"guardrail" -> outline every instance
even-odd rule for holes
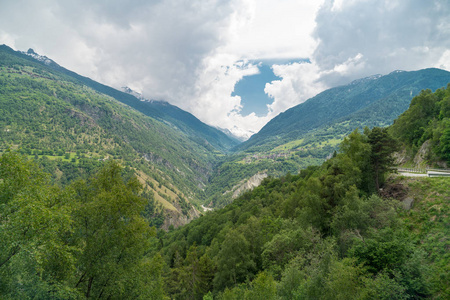
[[[440,169],[428,168],[425,170],[429,171],[442,172],[446,173],[450,173],[450,169]]]
[[[430,177],[450,177],[450,172],[444,172],[438,171],[440,172],[434,171],[427,171],[427,176]]]
[[[398,172],[402,172],[419,173],[427,173],[427,169],[413,168],[395,168]]]
[[[445,169],[425,168],[392,168],[397,170],[397,172],[417,173],[422,174],[427,174],[428,177],[449,177],[450,175],[450,169]]]

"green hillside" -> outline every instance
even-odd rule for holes
[[[407,72],[397,71],[385,76],[375,76],[355,81],[347,85],[334,88],[325,91],[299,105],[290,109],[271,120],[261,131],[253,136],[247,141],[237,146],[235,154],[227,157],[224,163],[213,173],[206,191],[209,196],[208,203],[212,206],[222,206],[233,201],[233,192],[245,181],[256,174],[261,173],[276,177],[284,175],[288,172],[295,174],[300,170],[310,165],[317,165],[330,157],[338,148],[339,143],[356,128],[373,127],[385,127],[392,124],[395,119],[408,108],[411,98],[424,89],[435,90],[446,86],[450,81],[450,72],[437,69],[426,69],[421,71]]]
[[[206,183],[220,152],[205,140],[198,137],[194,139],[188,134],[174,127],[144,115],[109,96],[100,93],[66,75],[31,60],[26,56],[13,53],[4,47],[0,49],[0,152],[9,149],[17,149],[22,153],[38,160],[47,172],[51,173],[55,182],[64,185],[80,177],[85,178],[95,170],[106,160],[119,160],[131,170],[138,170],[142,180],[152,192],[160,211],[164,210],[177,226],[177,215],[184,215],[187,220],[199,216],[191,204],[199,205],[204,196],[203,187]]]
[[[112,97],[118,101],[123,103],[141,112],[146,115],[164,122],[167,122],[184,133],[195,142],[203,143],[207,142],[221,152],[227,152],[240,142],[231,138],[219,130],[203,123],[191,114],[165,102],[157,101],[142,101],[131,95],[102,84],[64,68],[59,65],[47,57],[42,57],[37,54],[31,49],[28,50],[27,56],[4,45],[0,45],[0,51],[16,57],[22,60],[26,60],[35,65],[39,64],[46,69],[51,69],[58,72],[59,76],[64,76],[66,80],[87,86],[98,92]]]
[[[434,93],[430,90],[423,91],[417,96],[413,98],[408,110],[401,114],[390,128],[391,134],[400,140],[411,158],[415,156],[420,149],[422,149],[422,155],[425,159],[423,163],[428,166],[439,165],[450,165],[450,83],[446,89],[439,89]]]
[[[365,126],[379,126],[392,124],[393,120],[408,108],[411,98],[424,89],[435,90],[447,85],[450,81],[450,72],[438,69],[427,69],[412,72],[396,71],[384,76],[376,76],[358,80],[347,85],[329,89],[306,101],[282,113],[273,119],[247,141],[238,146],[237,150],[246,150],[259,145],[256,149],[271,148],[293,140],[300,139],[304,134],[316,129],[330,126],[336,123],[340,123],[351,120],[361,128]],[[351,131],[356,127],[348,127],[347,134]]]
[[[423,91],[411,101],[410,107],[388,128],[365,129],[363,133],[355,130],[340,144],[338,153],[318,167],[308,167],[296,175],[289,175],[276,179],[266,179],[258,188],[246,193],[224,208],[212,212],[175,231],[161,234],[161,250],[170,269],[168,273],[167,291],[174,299],[184,299],[189,294],[200,300],[203,294],[218,299],[445,299],[450,297],[449,213],[450,195],[450,177],[434,178],[409,178],[393,174],[394,151],[404,151],[404,147],[417,151],[425,142],[432,143],[428,155],[430,163],[445,159],[448,154],[446,134],[448,128],[447,103],[450,98],[450,86],[435,92]],[[412,208],[405,205],[412,202]]]

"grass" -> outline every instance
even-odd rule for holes
[[[289,142],[285,144],[281,145],[277,147],[270,151],[273,152],[278,152],[282,151],[291,150],[300,146],[301,146],[304,141],[304,139],[299,139],[301,140],[297,140]]]
[[[178,211],[176,207],[171,203],[162,197],[160,194],[164,194],[169,196],[172,201],[176,201],[175,200],[178,196],[172,191],[164,186],[159,187],[160,184],[153,178],[149,176],[141,171],[136,170],[136,174],[140,183],[152,190],[154,191],[154,196],[156,201],[162,204],[164,208],[170,210],[174,211]],[[151,182],[153,186],[153,187],[147,184],[147,182]]]
[[[413,233],[420,247],[427,253],[428,259],[431,265],[430,279],[430,283],[433,290],[433,294],[438,295],[437,299],[450,299],[450,178],[443,177],[439,178],[403,178],[403,184],[408,187],[408,195],[414,197],[415,202],[413,208],[409,211],[404,213],[403,218],[407,226]]]

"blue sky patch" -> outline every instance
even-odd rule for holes
[[[244,76],[241,80],[237,82],[231,95],[232,96],[240,96],[242,108],[241,113],[244,116],[248,115],[253,112],[258,116],[265,116],[268,112],[267,105],[273,103],[273,99],[268,96],[264,91],[266,83],[269,83],[276,80],[280,80],[283,78],[276,76],[273,72],[272,67],[275,63],[279,65],[297,62],[307,62],[310,60],[304,59],[268,59],[266,60],[250,61],[248,62],[258,66],[259,70],[258,74],[248,76]]]

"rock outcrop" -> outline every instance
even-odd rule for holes
[[[233,188],[233,193],[232,198],[235,199],[244,192],[248,190],[250,190],[260,185],[263,180],[268,177],[267,173],[263,173],[259,172],[247,180],[242,182],[238,185]]]

